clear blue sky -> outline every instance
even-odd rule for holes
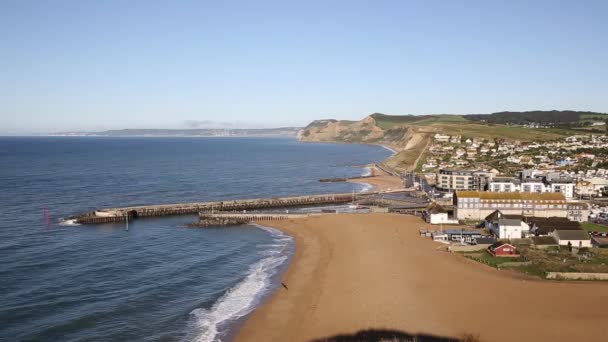
[[[393,114],[484,113],[505,110],[569,109],[608,112],[608,1],[308,1],[55,1],[1,0],[0,5],[0,134],[20,134],[67,130],[92,130],[114,128],[184,128],[187,121],[214,121],[221,125],[264,126],[301,125],[318,118],[359,119],[373,112]]]

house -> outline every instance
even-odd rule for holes
[[[489,246],[487,251],[493,256],[498,257],[518,257],[519,255],[516,247],[508,243],[507,243],[500,241]]]
[[[591,238],[591,242],[593,247],[600,248],[608,248],[608,236],[597,235],[593,235]]]
[[[495,177],[488,185],[488,190],[495,192],[520,192],[520,180],[515,178],[505,177]]]
[[[427,223],[434,224],[457,224],[459,220],[450,219],[447,210],[442,206],[435,202],[433,202],[425,212],[425,219]]]
[[[445,232],[448,236],[448,241],[462,242],[472,244],[473,240],[482,237],[481,231],[475,230],[452,229],[450,230],[446,230]]]
[[[581,180],[576,183],[575,188],[575,192],[577,196],[582,197],[588,198],[597,194],[592,183],[589,181],[583,180]]]
[[[557,241],[556,240],[553,236],[532,236],[531,239],[535,247],[540,249],[544,249],[550,247],[554,247],[559,246]]]
[[[431,238],[432,236],[433,241],[449,241],[449,239],[448,234],[442,231],[436,231],[431,233]]]
[[[475,238],[473,239],[471,244],[476,245],[487,245],[489,246],[493,244],[498,241],[495,238],[491,237],[482,237],[480,238]]]
[[[567,218],[572,221],[583,222],[587,222],[590,213],[588,204],[581,202],[571,202],[566,204],[567,210]]]
[[[446,135],[444,135],[437,133],[434,137],[435,141],[440,142],[448,142],[450,140],[450,136]]]
[[[522,227],[522,223],[523,223],[520,219],[516,219],[500,218],[497,225],[495,227],[496,229],[492,231],[494,235],[500,239],[519,239],[524,237],[524,232]]]
[[[582,230],[580,223],[575,221],[571,221],[566,218],[562,217],[551,217],[547,218],[541,217],[527,217],[523,219],[530,226],[530,233],[535,236],[545,236],[550,235],[555,230]]]
[[[586,231],[582,230],[553,230],[552,235],[557,241],[560,246],[585,247],[592,247],[591,239],[589,235]]]

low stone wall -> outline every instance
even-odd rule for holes
[[[546,276],[547,279],[552,279],[573,280],[608,280],[608,273],[590,273],[568,272],[548,272]]]
[[[479,244],[475,245],[451,245],[451,251],[456,252],[469,252],[486,250],[490,245],[491,244]]]
[[[498,268],[511,267],[516,267],[521,266],[530,265],[533,263],[529,261],[524,261],[526,262],[506,262],[498,264]]]

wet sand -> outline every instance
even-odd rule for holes
[[[375,167],[370,167],[373,177],[357,178],[353,178],[348,180],[348,182],[355,183],[363,183],[371,185],[373,187],[373,191],[395,190],[403,188],[403,181],[398,177],[393,176],[388,174],[381,170]]]
[[[394,329],[409,334],[427,334],[458,339],[466,334],[478,335],[481,341],[605,341],[608,334],[608,283],[591,282],[579,283],[535,280],[507,271],[499,271],[456,255],[437,251],[438,244],[419,236],[418,229],[425,225],[420,219],[410,216],[391,214],[341,214],[273,222],[268,224],[294,236],[296,243],[296,253],[282,280],[288,289],[281,288],[264,304],[254,312],[236,336],[236,341],[307,341],[332,337],[338,334],[353,334],[364,329]]]

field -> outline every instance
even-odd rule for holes
[[[608,232],[608,225],[603,225],[595,223],[589,222],[582,222],[581,225],[584,230],[594,232]]]
[[[465,257],[485,264],[492,267],[503,269],[507,268],[531,275],[537,276],[543,278],[547,272],[578,272],[601,273],[608,273],[608,250],[602,249],[592,249],[582,248],[577,252],[570,252],[567,247],[550,247],[546,249],[539,249],[531,247],[527,245],[517,245],[519,251],[521,255],[519,258],[508,258],[494,257],[485,252],[478,252],[462,253]],[[523,264],[515,266],[509,266],[506,264],[511,262],[524,262]]]

